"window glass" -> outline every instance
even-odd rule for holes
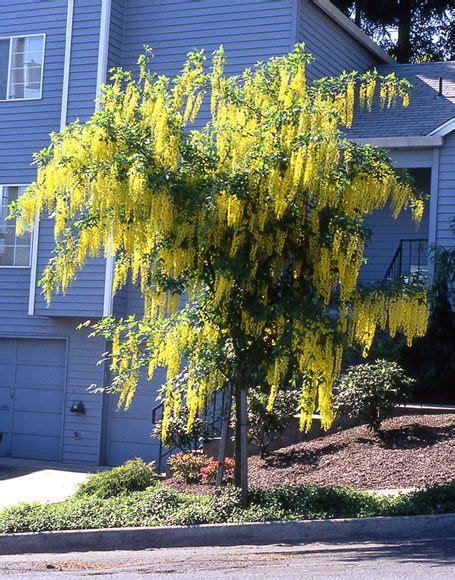
[[[21,236],[16,236],[14,220],[6,220],[9,213],[9,204],[25,191],[25,186],[0,186],[0,266],[5,266],[26,267],[30,266],[31,234],[27,233]]]
[[[0,40],[0,99],[27,99],[40,98],[41,94],[43,64],[44,54],[44,35],[21,37],[16,37]]]
[[[4,100],[7,96],[7,92],[8,70],[9,61],[10,39],[0,39],[0,100]]]

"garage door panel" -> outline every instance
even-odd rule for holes
[[[111,424],[110,435],[112,440],[120,439],[126,442],[140,442],[148,440],[153,441],[151,434],[153,426],[150,418],[146,419],[140,419],[132,417],[120,416],[112,417]],[[122,413],[128,413],[128,411]]]
[[[66,360],[66,342],[62,340],[20,339],[0,339],[0,434],[0,453],[26,458],[52,460],[60,460],[61,448]]]
[[[10,361],[15,359],[16,349],[16,343],[10,339],[0,339],[0,361]]]
[[[10,363],[0,362],[0,387],[10,387],[14,383],[15,373],[15,365]]]
[[[5,408],[5,407],[9,409],[11,405],[11,387],[1,386],[0,386],[0,410]]]
[[[30,436],[18,433],[12,436],[11,451],[12,455],[16,457],[31,459],[50,460],[58,460],[60,457],[61,438],[56,436],[50,436],[36,435],[33,439],[33,444],[31,444]]]
[[[141,394],[137,393],[133,398],[131,405],[130,405],[126,411],[122,408],[114,412],[114,417],[117,413],[119,416],[122,412],[126,417],[130,417],[134,416],[139,418],[150,419],[152,410],[157,403],[156,398],[156,393],[148,395]],[[114,403],[114,408],[116,408],[116,403]]]
[[[63,391],[61,390],[40,388],[41,389],[16,387],[15,392],[15,411],[49,412],[61,415],[63,404]]]
[[[153,461],[157,461],[158,455],[158,444],[138,443],[133,443],[122,441],[111,441],[110,446],[110,465],[120,464],[132,458],[138,457],[148,462]]]
[[[56,341],[33,339],[23,339],[18,342],[17,353],[17,360],[34,363],[56,364],[60,365],[65,358],[66,350],[66,343],[63,341]]]
[[[34,440],[34,435],[60,435],[62,419],[60,414],[52,413],[35,412],[25,411],[15,411],[13,417],[13,422],[12,429],[13,433],[20,433],[23,435],[30,434],[30,443],[33,444]]]
[[[3,454],[9,450],[10,446],[10,435],[11,417],[11,413],[9,409],[0,409],[0,453]]]
[[[62,366],[46,366],[45,364],[35,365],[28,365],[19,363],[16,372],[16,385],[25,386],[31,386],[38,389],[41,387],[61,389],[65,378],[65,368]]]

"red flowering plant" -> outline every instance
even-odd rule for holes
[[[191,483],[200,481],[201,473],[201,469],[207,466],[212,459],[203,453],[195,452],[180,452],[171,456],[169,460],[169,464],[173,472],[175,477],[184,481],[187,483]]]
[[[216,480],[216,475],[219,464],[218,460],[211,459],[207,466],[200,468],[200,474],[202,482],[206,484],[214,484]],[[230,458],[226,457],[224,464],[224,479],[228,480],[232,480],[233,477],[235,461],[234,458]]]

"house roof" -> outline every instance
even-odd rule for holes
[[[455,61],[418,64],[388,64],[377,67],[380,74],[389,74],[393,72],[399,77],[405,77],[411,82],[414,88],[411,94],[410,105],[406,108],[399,104],[389,109],[380,110],[378,97],[376,95],[373,107],[373,112],[360,111],[356,113],[353,125],[349,132],[349,139],[365,139],[403,137],[414,137],[439,134],[443,135],[448,132],[455,129]],[[442,77],[442,95],[439,95],[439,86]]]

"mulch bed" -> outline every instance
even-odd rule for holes
[[[252,487],[263,488],[279,485],[297,485],[308,484],[322,486],[346,486],[366,490],[376,490],[416,488],[431,484],[439,484],[455,480],[455,414],[402,416],[384,422],[380,436],[373,436],[364,425],[347,429],[328,435],[296,444],[274,452],[262,461],[257,455],[249,459],[250,483]],[[174,480],[168,480],[165,484],[172,488],[193,493],[213,493],[213,487],[205,485],[186,485]]]

